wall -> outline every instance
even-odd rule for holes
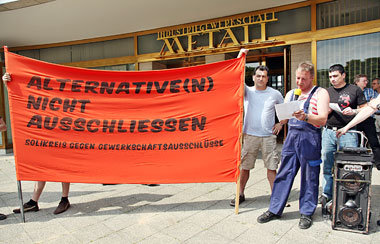
[[[304,44],[299,44],[291,45],[291,62],[290,60],[291,68],[291,74],[290,72],[291,78],[291,87],[292,89],[296,87],[295,71],[296,71],[298,64],[304,61],[311,61],[311,43],[302,43]]]

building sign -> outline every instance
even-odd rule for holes
[[[161,55],[165,55],[164,51],[166,46],[168,49],[170,54],[190,52],[197,50],[196,44],[191,37],[198,35],[208,35],[209,43],[208,49],[213,49],[222,47],[227,39],[232,39],[233,45],[250,44],[248,28],[251,25],[261,25],[261,40],[266,40],[265,27],[266,23],[279,20],[275,16],[275,12],[269,12],[267,13],[246,15],[242,17],[229,18],[221,20],[206,22],[208,23],[190,25],[185,27],[169,29],[159,32],[157,40],[161,40],[165,41],[161,50]],[[232,29],[238,27],[242,28],[244,32],[244,40],[238,40]],[[223,31],[225,32],[221,42],[215,46],[214,43],[214,37],[213,33]],[[184,49],[178,37],[182,37],[187,36],[187,50]]]

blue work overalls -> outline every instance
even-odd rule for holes
[[[300,213],[306,215],[313,215],[317,205],[318,199],[319,181],[319,177],[321,158],[321,130],[306,122],[291,118],[288,123],[289,131],[282,150],[282,156],[281,165],[274,182],[270,203],[269,211],[278,215],[282,215],[285,206],[296,175],[301,166],[301,180],[299,204]],[[303,111],[308,114],[310,100],[317,87],[314,87],[307,100],[305,101]]]

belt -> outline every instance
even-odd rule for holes
[[[327,126],[326,124],[325,128],[336,131],[337,130],[342,128],[344,127]]]

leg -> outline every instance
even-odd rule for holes
[[[257,218],[258,223],[265,223],[281,216],[284,208],[286,204],[290,191],[293,184],[294,178],[299,168],[299,163],[295,149],[296,148],[297,134],[290,130],[282,150],[282,156],[281,165],[277,175],[276,175],[273,186],[270,203],[269,210],[268,210]]]
[[[320,165],[314,166],[310,166],[309,162],[304,159],[301,163],[301,180],[300,197],[299,201],[301,217],[299,223],[299,228],[304,229],[308,229],[312,224],[312,216],[314,213],[318,203],[319,179]]]
[[[320,166],[310,166],[306,160],[301,163],[301,176],[300,197],[299,201],[300,209],[300,213],[311,217],[314,213],[318,203],[319,181]]]
[[[44,181],[37,181],[39,182],[35,182],[34,191],[32,196],[32,200],[36,202],[38,202],[39,199],[46,184],[46,182]]]
[[[332,130],[328,129],[324,129],[322,135],[322,149],[323,171],[324,176],[323,187],[323,193],[328,199],[332,199],[333,189],[333,180],[332,173],[335,159],[334,158],[334,152],[336,152],[337,143],[336,132]],[[354,133],[347,133],[339,138],[339,150],[345,147],[357,147],[358,140],[357,139],[357,135]]]
[[[335,131],[328,129],[323,129],[322,136],[322,150],[321,154],[323,163],[323,184],[322,186],[323,190],[323,194],[326,198],[331,199],[332,199],[332,186],[333,184],[332,171],[334,163],[334,152],[336,152],[336,136]]]
[[[70,183],[62,182],[62,197],[60,202],[58,206],[53,213],[55,214],[59,214],[65,212],[70,206],[70,204],[68,198]]]
[[[261,138],[245,134],[244,135],[242,154],[241,157],[242,157],[241,164],[240,186],[240,192],[239,192],[241,196],[244,196],[244,193],[245,187],[250,175],[250,170],[254,168],[256,159],[258,154],[260,143],[261,145]]]
[[[46,182],[44,181],[37,181],[39,182],[35,182],[34,189],[32,197],[28,202],[23,205],[24,211],[24,212],[35,211],[39,211],[38,202],[39,199],[46,184]],[[20,208],[18,208],[13,210],[14,213],[19,213],[21,212]]]
[[[243,170],[241,170],[240,179],[240,190],[239,194],[240,196],[244,196],[244,191],[245,187],[250,175],[250,170],[241,169]]]
[[[376,131],[375,123],[375,119],[374,119],[371,117],[368,118],[357,126],[357,129],[364,132],[365,135],[368,139],[369,144],[372,149],[374,148],[378,148],[380,147],[379,142]]]
[[[267,178],[270,185],[271,191],[273,188],[273,186],[276,175],[276,171],[278,167],[280,160],[279,155],[277,151],[277,138],[275,135],[263,138],[262,149],[261,148],[264,164],[267,169]]]
[[[270,184],[271,190],[273,190],[274,181],[276,176],[276,170],[271,170],[267,169],[267,177],[268,181]]]
[[[299,163],[296,154],[291,155],[282,155],[282,162],[279,170],[277,175],[275,179],[271,197],[269,211],[277,215],[282,215],[283,210],[286,204],[291,188],[293,184],[295,175],[296,175],[299,168]]]
[[[357,147],[358,145],[358,138],[356,133],[346,133],[346,134],[340,137],[339,142],[339,149],[341,149],[345,147]]]
[[[62,182],[62,197],[68,197],[70,185],[70,183]]]
[[[246,184],[248,181],[250,173],[250,170],[254,168],[255,163],[258,153],[261,138],[245,134],[244,133],[243,138],[243,146],[241,156],[241,164],[240,181],[239,200],[239,204],[245,201],[244,191],[245,189]],[[235,206],[235,198],[230,201],[230,206]]]

